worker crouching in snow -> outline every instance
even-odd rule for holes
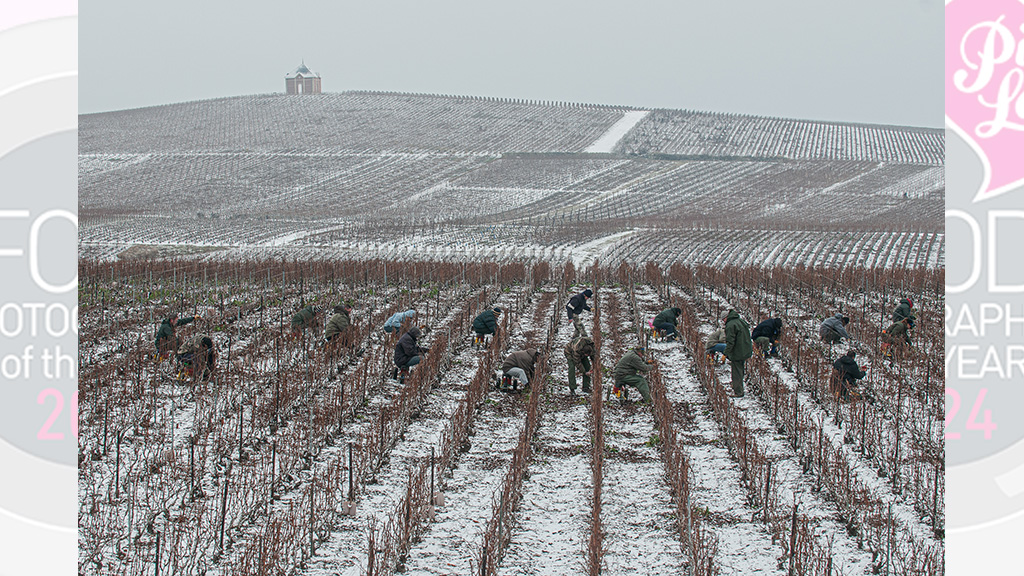
[[[511,352],[505,359],[501,367],[503,377],[498,387],[504,391],[515,391],[520,384],[525,391],[529,386],[534,374],[535,364],[540,354],[536,348],[526,348],[528,349]]]
[[[413,326],[401,337],[396,345],[394,356],[394,362],[395,366],[391,374],[392,379],[397,379],[401,376],[408,374],[410,368],[420,362],[423,356],[429,351],[428,347],[420,347],[417,342],[421,334],[420,328]]]
[[[623,396],[628,397],[623,387],[628,386],[636,388],[640,393],[645,403],[651,404],[650,386],[643,375],[653,368],[652,364],[644,360],[645,348],[640,346],[626,353],[616,365],[613,372],[615,387],[623,391]]]
[[[196,378],[203,381],[208,381],[212,376],[216,367],[216,353],[212,339],[206,335],[197,335],[180,346],[177,352],[177,357],[182,369],[179,375],[179,379]]]

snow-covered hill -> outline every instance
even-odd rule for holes
[[[554,253],[575,259],[684,261],[694,230],[755,231],[752,238],[774,238],[781,229],[798,236],[824,233],[844,240],[825,243],[844,257],[811,249],[804,260],[777,255],[778,262],[826,261],[835,267],[879,260],[898,265],[940,266],[944,259],[944,142],[941,130],[815,122],[734,115],[490,98],[363,92],[311,96],[257,95],[192,102],[81,116],[80,125],[79,203],[81,252],[84,257],[109,258],[134,245],[203,246],[207,258],[279,246],[324,255],[388,254],[399,250],[408,258],[547,257]],[[866,239],[880,234],[889,237],[877,244],[903,246],[916,256],[859,254]],[[718,239],[729,245],[737,236],[723,232]]]

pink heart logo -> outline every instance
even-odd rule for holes
[[[1021,152],[1024,148],[1024,0],[947,0],[945,11],[945,67],[946,123],[967,142],[979,156],[984,167],[983,183],[973,201],[989,199],[1024,185],[1024,164],[1021,160]]]

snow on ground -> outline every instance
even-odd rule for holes
[[[594,153],[611,153],[618,142],[635,126],[651,112],[648,111],[628,111],[614,124],[596,141],[586,148],[583,152]]]
[[[542,403],[542,414],[515,528],[498,572],[512,576],[542,573],[579,574],[586,571],[586,545],[590,532],[592,427],[586,397],[567,395],[567,363],[560,350],[574,329],[562,321],[551,360],[552,378]],[[685,571],[673,504],[658,446],[657,432],[648,405],[605,403],[606,454],[603,483],[604,574],[679,574]],[[660,365],[670,401],[674,403],[678,435],[689,456],[694,477],[693,504],[703,511],[703,520],[718,540],[716,564],[722,575],[780,574],[781,545],[775,544],[751,502],[738,464],[727,449],[724,435],[697,380],[689,372],[694,361],[680,343],[666,342],[649,344]],[[491,391],[474,418],[468,450],[460,455],[451,471],[438,477],[447,501],[413,546],[403,570],[417,576],[470,573],[477,561],[482,535],[523,425],[527,397]],[[300,573],[309,576],[358,575],[366,565],[367,523],[371,515],[381,518],[390,512],[405,492],[409,463],[428,456],[477,368],[481,352],[463,347],[422,409],[359,498],[357,517],[339,517],[338,525]],[[849,536],[826,492],[816,491],[816,475],[804,473],[786,437],[778,434],[770,413],[752,392],[733,401],[776,465],[783,504],[798,500],[801,512],[815,519],[817,537],[832,543],[836,562],[845,574],[867,574],[871,557]],[[171,445],[180,445],[199,414],[224,412],[216,397],[211,407],[182,394],[169,400],[175,428]],[[627,295],[615,287],[604,289],[617,292],[623,314],[617,318],[604,317],[603,330],[616,320],[625,342],[612,343],[607,335],[602,360],[607,369],[615,365],[617,351],[634,345]],[[533,325],[534,312],[543,300],[535,294],[512,327],[510,349],[519,349],[542,340],[546,327]],[[641,323],[661,311],[666,304],[650,286],[636,287]],[[398,392],[398,384],[388,381],[372,392],[363,414],[374,412]],[[866,463],[854,457],[855,471],[881,494],[888,487]],[[321,450],[315,467],[346,460],[345,442]],[[795,389],[797,381],[772,359],[769,363],[785,385]],[[910,526],[916,521],[912,508],[897,502],[893,510]],[[509,310],[522,287],[501,293],[496,303]],[[842,446],[842,430],[825,420],[823,428],[832,442]],[[356,437],[368,419],[358,418],[347,426],[343,437]],[[728,386],[728,365],[719,368],[719,379]],[[273,505],[286,508],[299,490]],[[248,349],[248,339],[234,342],[239,351]],[[451,307],[441,325],[458,313],[458,307]],[[271,356],[265,356],[263,371],[270,371]],[[686,291],[674,290],[674,294],[688,300]],[[287,358],[288,363],[301,361],[302,355]],[[385,345],[376,337],[371,346]],[[803,405],[815,406],[809,397]]]
[[[741,471],[738,464],[728,452],[720,426],[707,403],[707,397],[689,371],[692,361],[678,342],[649,343],[652,356],[657,359],[665,382],[669,400],[675,405],[685,405],[692,421],[676,422],[680,442],[685,445],[694,477],[692,492],[693,505],[707,510],[705,521],[718,539],[717,563],[722,575],[773,574],[777,572],[777,560],[783,553],[781,547],[773,545],[770,533],[762,525],[753,521],[756,510],[748,505],[748,497],[741,480]],[[640,308],[640,320],[644,321],[662,310],[658,295],[648,290],[637,290],[637,303]]]
[[[835,189],[843,187],[865,177],[882,168],[883,163],[881,163],[871,170],[862,173],[824,188],[815,194],[823,195],[828,193]]]
[[[591,482],[590,456],[591,428],[588,419],[588,407],[584,396],[569,397],[567,387],[567,361],[561,351],[562,345],[569,340],[573,332],[571,324],[563,321],[559,327],[555,348],[550,359],[552,379],[547,386],[547,398],[542,399],[542,411],[533,457],[528,467],[529,479],[524,479],[522,501],[517,512],[518,521],[499,571],[501,575],[566,574],[583,574],[586,542],[589,535]]]
[[[436,192],[451,188],[451,184],[449,180],[444,180],[426,189],[414,194],[407,199],[407,202],[414,202],[419,200]]]
[[[473,426],[475,433],[470,439],[470,450],[459,457],[458,464],[445,481],[444,490],[445,505],[438,508],[434,521],[418,543],[411,547],[406,573],[412,575],[458,575],[471,573],[471,567],[477,564],[484,531],[492,510],[492,499],[499,490],[510,463],[525,416],[525,397],[494,392],[478,415]]]
[[[719,542],[719,557],[723,574],[744,574],[773,573],[777,571],[777,561],[783,554],[781,548],[772,545],[770,533],[754,522],[756,510],[748,506],[738,463],[729,455],[718,422],[713,419],[711,407],[705,404],[707,397],[685,368],[691,363],[679,343],[655,343],[651,345],[663,367],[670,400],[691,402],[696,446],[690,449],[698,488],[694,497],[698,505],[708,507]],[[837,512],[835,505],[825,500],[822,493],[814,490],[814,478],[804,473],[786,437],[778,434],[771,417],[752,392],[748,391],[744,397],[731,400],[741,409],[744,419],[774,462],[775,470],[782,487],[780,494],[783,502],[798,501],[801,513],[813,518],[818,527],[817,533],[832,535],[833,553],[837,566],[849,574],[867,573],[871,559],[870,553],[858,548],[857,542],[847,534],[845,527],[836,519]],[[647,285],[636,290],[642,317],[650,317],[664,309],[662,301]],[[730,367],[726,364],[718,368],[719,379],[729,389]],[[708,489],[716,495],[705,500],[700,494]],[[728,496],[717,495],[724,488]]]
[[[590,265],[595,259],[600,260],[608,250],[614,247],[622,240],[629,237],[638,231],[634,229],[629,230],[605,236],[572,248],[571,257],[575,266],[580,267],[585,267]]]
[[[602,523],[605,534],[605,548],[604,563],[609,574],[681,574],[686,563],[681,547],[675,508],[659,448],[658,433],[650,406],[634,404],[621,406],[616,402],[608,402],[603,412],[606,448],[602,497]],[[609,337],[602,342],[601,363],[610,371],[619,360],[620,351],[636,345],[635,339],[630,339],[631,330],[624,318],[613,318],[606,312],[601,315],[602,333],[608,335],[614,334],[610,328],[612,322],[619,322],[619,336],[626,342],[615,342]],[[606,388],[614,384],[608,377],[601,385]],[[603,293],[620,291],[602,289],[602,302],[606,302]],[[638,400],[640,395],[631,390],[631,396]],[[617,294],[621,306],[623,297]]]
[[[270,239],[262,243],[261,246],[275,247],[288,245],[300,239],[321,234],[341,228],[338,226],[329,226],[312,229],[307,229],[277,236]]]
[[[407,468],[414,460],[429,457],[431,447],[437,445],[449,415],[455,410],[465,390],[453,387],[454,380],[467,381],[472,375],[472,367],[467,365],[464,369],[451,371],[441,384],[441,393],[431,395],[422,413],[422,418],[410,424],[404,436],[405,440],[399,442],[392,451],[385,465],[376,476],[376,482],[368,482],[364,493],[357,498],[357,513],[355,517],[341,516],[339,524],[326,543],[322,544],[316,556],[310,560],[308,569],[302,573],[314,576],[342,573],[352,568],[366,565],[367,542],[366,527],[371,511],[389,513],[403,497],[408,478]],[[386,517],[377,513],[378,520],[385,521]],[[345,447],[338,447],[331,450],[343,452]]]
[[[558,407],[545,417],[546,426],[542,428],[537,441],[538,445],[529,468],[529,479],[524,484],[523,500],[519,512],[518,525],[498,573],[505,574],[579,574],[584,572],[585,543],[589,533],[590,510],[588,500],[592,490],[590,464],[588,454],[589,430],[587,422],[587,408],[583,401],[560,398],[555,400]]]
[[[402,437],[388,456],[387,460],[376,475],[376,481],[367,483],[364,494],[357,498],[357,513],[355,517],[341,516],[339,523],[327,542],[322,545],[316,557],[308,561],[308,569],[300,573],[310,576],[321,576],[341,574],[366,565],[367,547],[366,527],[370,517],[375,516],[383,523],[403,496],[408,484],[407,468],[416,460],[429,457],[432,448],[439,445],[441,436],[450,418],[464,397],[469,383],[477,369],[477,364],[484,353],[468,347],[459,351],[451,369],[444,374],[440,383],[429,396],[419,418],[410,423]],[[425,554],[433,556],[438,565],[457,565],[456,573],[464,573],[463,568],[443,546],[437,545],[427,549]],[[510,292],[502,294],[495,304],[507,309],[516,294]],[[463,539],[474,540],[473,530],[456,532],[455,543]],[[442,508],[442,516],[450,509],[450,505]],[[458,313],[457,307],[453,307],[451,314]]]
[[[431,446],[436,445],[447,416],[454,410],[465,391],[461,389],[448,389],[444,393],[430,396],[422,411],[423,417],[409,424],[404,441],[400,441],[391,452],[374,480],[368,481],[364,493],[357,495],[357,506],[365,513],[354,516],[337,516],[338,522],[328,541],[321,545],[316,556],[309,560],[308,569],[309,574],[331,574],[356,572],[366,564],[367,533],[366,528],[368,516],[364,511],[390,512],[402,496],[405,487],[407,463],[411,459],[429,456]],[[400,392],[400,384],[389,379],[367,392],[367,404],[356,416],[354,420],[346,424],[340,437],[344,439],[358,438],[372,420],[366,415],[376,413]],[[316,466],[324,470],[334,464],[347,462],[347,443],[343,441],[323,449],[318,456]],[[274,506],[287,507],[296,494],[287,494]],[[379,333],[371,336],[371,340],[381,346],[389,346]],[[445,325],[456,312],[455,308],[436,325]],[[462,372],[454,369],[449,376],[456,379]],[[415,308],[423,310],[421,301]]]
[[[649,406],[632,404],[620,407],[611,405],[604,411],[607,454],[604,463],[604,474],[602,520],[606,535],[604,560],[609,574],[626,575],[674,574],[682,572],[684,560],[678,535],[674,504],[666,481],[665,468],[658,452],[656,431]]]
[[[799,386],[800,382],[795,375],[785,370],[780,360],[772,358],[768,361],[774,372],[779,375],[780,382],[799,396],[803,412],[809,413],[814,421],[820,422],[820,427],[833,446],[844,453],[857,477],[892,506],[893,514],[902,522],[905,527],[923,541],[941,545],[934,537],[932,531],[921,519],[915,511],[911,502],[892,497],[892,484],[888,479],[879,477],[877,462],[857,453],[854,446],[843,441],[848,432],[836,423],[836,419],[820,406],[820,402],[806,389]],[[801,328],[805,334],[816,335],[820,320],[810,311],[802,309],[798,304],[787,304],[789,322],[798,324],[791,329],[799,336]],[[852,298],[848,298],[839,309],[852,310],[862,302],[863,295],[854,294]],[[870,358],[870,355],[860,355],[860,366],[865,369],[869,367],[865,357]],[[879,426],[890,425],[880,421]]]
[[[472,424],[469,450],[458,458],[450,476],[444,480],[445,505],[437,509],[435,519],[419,541],[411,546],[406,572],[411,575],[455,575],[468,574],[477,563],[484,530],[492,512],[493,498],[500,490],[525,420],[527,396],[517,394],[509,395],[492,389]],[[520,315],[518,332],[510,337],[509,351],[524,348],[521,334],[532,329],[532,317],[541,300],[537,298]]]

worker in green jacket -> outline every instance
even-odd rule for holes
[[[915,323],[916,317],[913,306],[913,300],[909,297],[907,297],[902,299],[898,305],[894,310],[891,317],[893,323],[899,322],[905,318],[909,319],[907,323],[907,328],[913,328]]]
[[[302,308],[294,314],[291,320],[291,328],[294,336],[299,336],[307,329],[313,327],[319,310],[316,306],[309,305]]]
[[[911,321],[910,317],[904,317],[893,323],[882,332],[881,338],[882,342],[881,349],[883,355],[887,358],[892,358],[895,351],[902,352],[904,348],[911,345],[909,337],[909,326]]]
[[[676,307],[665,309],[655,317],[652,322],[652,327],[663,332],[667,341],[675,341],[678,337],[677,327],[678,325],[678,318],[681,314],[681,309]]]
[[[615,366],[613,373],[615,386],[620,389],[626,386],[632,386],[638,390],[646,403],[651,403],[651,397],[649,384],[642,374],[647,374],[654,366],[644,359],[645,348],[641,346],[633,349],[626,353]]]
[[[177,312],[172,312],[162,322],[155,335],[155,344],[158,360],[162,360],[168,357],[171,353],[175,353],[182,344],[181,339],[177,336],[175,331],[176,327],[186,325],[194,321],[199,316],[179,318]]]
[[[731,363],[731,372],[733,392],[736,397],[742,397],[744,393],[743,381],[745,372],[745,361],[752,356],[753,348],[753,343],[751,338],[749,324],[741,318],[735,310],[729,310],[725,320],[726,347],[724,353]]]
[[[338,305],[333,308],[334,314],[328,321],[325,329],[324,338],[325,343],[334,341],[335,339],[344,334],[351,324],[351,318],[352,306],[346,302],[345,304]]]
[[[492,309],[485,310],[475,317],[472,323],[472,327],[476,334],[483,336],[488,334],[497,335],[499,327],[498,320],[502,312],[501,308],[495,307]]]
[[[576,378],[577,371],[582,373],[582,389],[585,394],[592,391],[591,385],[592,363],[596,354],[595,342],[590,338],[583,335],[572,339],[564,346],[564,353],[568,363],[568,375],[570,394],[575,396],[577,387]]]

